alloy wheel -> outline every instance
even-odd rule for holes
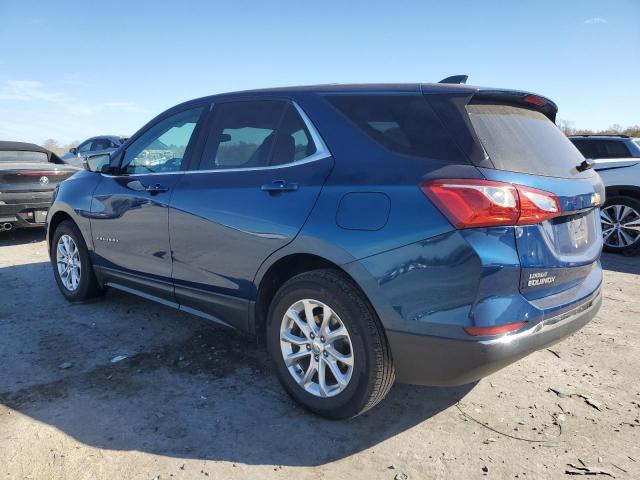
[[[70,291],[74,291],[79,287],[81,272],[81,263],[79,250],[74,240],[70,235],[64,234],[59,238],[56,249],[56,261],[58,273],[61,281],[65,288]]]
[[[306,391],[317,397],[331,397],[337,395],[346,389],[353,373],[354,359],[353,348],[347,328],[333,309],[320,301],[309,299],[303,299],[290,306],[282,319],[280,331],[280,342],[281,352],[287,369],[296,382]]]
[[[640,213],[630,206],[617,204],[605,207],[601,211],[601,218],[604,244],[609,247],[618,248],[624,248],[634,244],[640,239]]]

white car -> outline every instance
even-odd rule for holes
[[[640,139],[621,135],[577,135],[569,137],[588,162],[600,175],[606,187],[606,202],[601,211],[601,216],[604,244],[606,250],[625,253],[636,253],[640,251]]]

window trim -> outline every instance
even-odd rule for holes
[[[316,147],[316,152],[311,155],[290,163],[257,167],[226,169],[214,169],[198,170],[193,163],[193,158],[189,159],[186,169],[172,172],[157,172],[135,173],[128,174],[123,172],[115,174],[100,173],[107,177],[133,177],[163,175],[189,174],[235,172],[243,172],[281,169],[313,162],[329,158],[332,154],[313,123],[302,108],[294,101],[285,98],[286,103],[294,106],[307,128]],[[133,143],[148,130],[167,117],[194,108],[203,107],[204,111],[196,127],[197,133],[194,129],[194,135],[198,135],[197,143],[204,141],[207,137],[201,137],[201,129],[209,123],[207,118],[211,113],[216,103],[224,103],[244,101],[277,100],[283,100],[270,97],[265,98],[237,99],[231,99],[207,104],[193,105],[187,108],[163,116],[143,131],[128,139]],[[117,163],[119,169],[129,146],[121,152]],[[203,151],[198,152],[194,144],[194,150],[202,156]]]
[[[295,101],[289,100],[284,100],[288,105],[292,105],[300,116],[306,127],[316,148],[316,152],[304,158],[288,163],[277,165],[270,165],[258,167],[235,168],[223,169],[208,169],[198,170],[196,165],[181,173],[189,174],[200,173],[258,171],[280,169],[316,161],[331,157],[332,155],[326,144],[320,135],[315,126],[305,112]],[[216,103],[230,103],[252,101],[265,101],[269,100],[276,101],[281,99],[267,97],[263,98],[239,99],[232,99]],[[210,111],[213,111],[215,103],[210,106]]]

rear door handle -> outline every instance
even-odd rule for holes
[[[262,185],[261,190],[269,193],[288,192],[296,191],[298,188],[298,183],[289,183],[282,180],[278,180]]]
[[[169,187],[158,183],[155,183],[157,184],[147,186],[145,187],[145,191],[146,191],[153,195],[154,194],[165,192],[169,191]]]

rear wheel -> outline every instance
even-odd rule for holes
[[[51,247],[51,260],[56,281],[61,292],[69,301],[83,301],[99,295],[102,291],[96,279],[89,257],[89,253],[83,238],[78,228],[73,222],[66,220],[58,225],[53,235]]]
[[[634,198],[626,196],[619,196],[608,199],[601,211],[601,217],[604,247],[607,251],[623,253],[636,253],[640,247],[640,201]]]
[[[395,377],[387,341],[379,321],[369,304],[350,279],[340,272],[332,270],[317,270],[298,275],[286,282],[276,294],[269,311],[267,330],[268,349],[280,381],[288,393],[305,408],[315,413],[331,419],[349,418],[360,414],[374,406],[385,397],[394,381]]]

